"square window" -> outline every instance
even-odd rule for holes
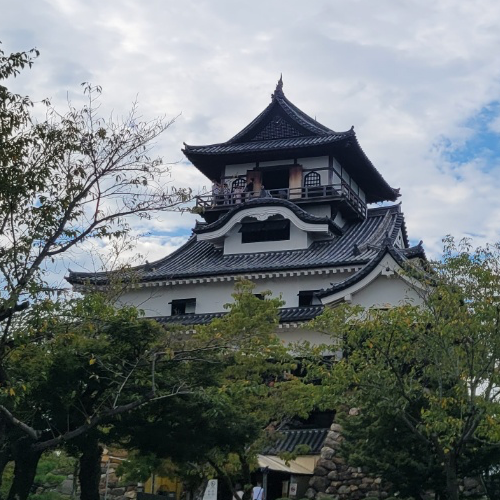
[[[272,241],[282,241],[290,239],[290,221],[286,219],[282,219],[278,220],[271,220],[260,222],[244,222],[241,227],[239,232],[242,232],[242,243],[248,243]]]
[[[174,316],[190,314],[195,312],[196,302],[196,298],[191,298],[187,299],[175,299],[170,302],[171,306],[171,315]]]
[[[299,307],[308,306],[309,306],[313,305],[314,295],[317,291],[318,290],[308,290],[304,291],[299,291],[299,295],[298,293],[299,299]]]

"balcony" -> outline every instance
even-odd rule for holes
[[[346,182],[336,184],[306,187],[272,189],[263,191],[247,192],[232,192],[215,196],[211,194],[196,196],[196,212],[203,214],[225,211],[252,199],[262,197],[269,197],[288,200],[298,204],[313,204],[337,202],[356,218],[366,218],[366,204],[352,189]]]

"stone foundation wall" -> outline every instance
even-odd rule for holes
[[[388,497],[389,485],[384,485],[381,479],[362,472],[361,468],[348,466],[338,453],[343,438],[341,434],[342,429],[339,424],[333,422],[321,450],[321,457],[316,466],[306,494],[309,499],[320,499],[327,496],[344,500],[358,500],[369,497],[384,499]]]
[[[133,482],[127,482],[120,481],[116,474],[116,470],[119,464],[112,461],[108,463],[103,462],[101,465],[101,478],[99,487],[101,498],[102,500],[106,492],[106,483],[107,485],[107,500],[135,500],[137,496],[137,483]]]
[[[380,478],[363,472],[361,468],[348,466],[338,453],[342,440],[342,428],[338,423],[333,423],[330,428],[321,451],[321,457],[318,461],[314,470],[314,474],[309,483],[309,488],[306,493],[307,498],[320,500],[326,497],[333,498],[337,500],[359,500],[367,498],[385,499],[389,497],[390,485],[384,484]],[[480,480],[473,478],[465,478],[460,486],[461,494],[464,498],[476,499],[484,498],[484,488]],[[357,415],[357,409],[351,409],[350,414]],[[429,500],[435,497],[429,492]]]

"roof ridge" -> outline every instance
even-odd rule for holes
[[[386,233],[388,233],[388,229],[390,224],[392,224],[391,217],[394,214],[389,210],[385,212],[385,213],[381,222],[376,229],[370,236],[370,237],[357,247],[362,252],[366,249],[371,246],[376,246],[381,239],[386,237]],[[392,236],[393,231],[391,231]]]
[[[264,120],[265,117],[270,114],[271,110],[277,105],[282,109],[289,118],[303,128],[316,135],[343,134],[347,132],[337,132],[320,123],[299,108],[285,97],[283,90],[283,81],[281,76],[277,84],[274,92],[271,96],[271,103],[245,127],[242,130],[225,142],[219,144],[232,144],[236,142],[248,133],[251,129]],[[307,137],[307,134],[301,134],[302,137]]]
[[[337,132],[327,127],[316,120],[307,114],[295,105],[284,96],[276,98],[277,99],[282,108],[286,113],[286,114],[292,118],[299,119],[300,124],[314,133],[319,133],[319,135],[329,135],[330,133],[337,134]],[[291,116],[293,115],[289,112],[292,111],[295,116]]]
[[[349,277],[344,280],[337,283],[332,283],[330,287],[320,290],[316,295],[320,298],[345,289],[356,283],[369,274],[380,262],[385,254],[388,252],[394,257],[393,247],[385,245],[379,251],[371,260],[369,263]],[[398,255],[399,258],[394,259],[398,262],[402,261],[402,257]]]

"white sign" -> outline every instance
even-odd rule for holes
[[[289,496],[292,497],[296,497],[297,495],[297,483],[290,483],[289,490]]]
[[[204,494],[203,499],[204,500],[217,500],[218,479],[212,479],[208,481]]]

